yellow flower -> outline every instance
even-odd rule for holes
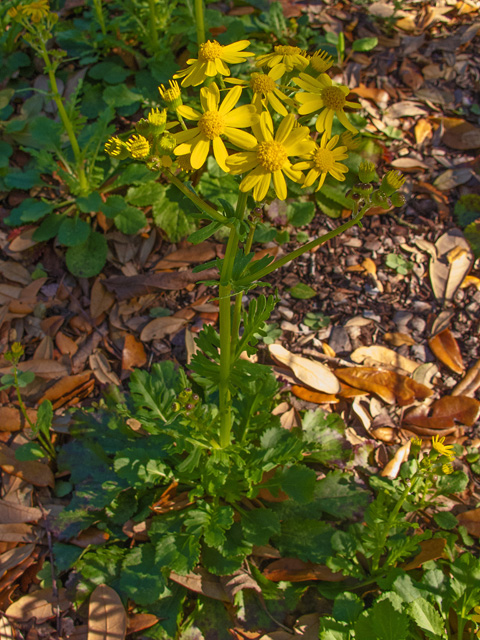
[[[360,145],[360,137],[353,135],[350,131],[346,131],[341,134],[340,139],[342,145],[346,146],[349,151],[357,149]]]
[[[19,11],[23,16],[31,19],[34,23],[38,23],[44,18],[48,16],[49,10],[49,5],[48,0],[34,0],[36,1],[18,7]]]
[[[254,106],[246,105],[233,109],[241,96],[242,89],[238,86],[230,89],[219,107],[220,93],[217,84],[213,83],[207,87],[203,87],[200,91],[200,100],[203,114],[186,105],[179,106],[178,113],[184,118],[198,121],[197,127],[175,134],[178,145],[174,151],[175,155],[181,156],[187,153],[191,154],[190,162],[194,169],[199,169],[205,162],[212,143],[215,158],[222,169],[227,172],[229,171],[226,162],[228,152],[222,139],[222,135],[233,144],[243,149],[252,149],[257,143],[255,136],[240,130],[252,126],[258,119]]]
[[[412,446],[421,447],[423,442],[423,441],[420,437],[416,436],[415,436],[411,438],[411,440]]]
[[[305,92],[300,92],[296,94],[296,100],[302,104],[297,112],[301,115],[309,114],[319,110],[320,112],[316,122],[316,128],[319,133],[326,131],[329,138],[331,135],[332,126],[334,114],[339,119],[343,126],[354,133],[358,131],[348,120],[343,110],[345,106],[353,108],[360,108],[359,104],[348,102],[346,98],[350,91],[348,87],[343,85],[338,85],[334,86],[328,75],[322,74],[316,79],[306,74],[301,73],[299,78],[294,78],[294,80]]]
[[[387,196],[391,196],[404,184],[406,179],[400,171],[391,170],[383,177],[380,189]]]
[[[327,174],[331,175],[337,180],[342,181],[346,180],[344,174],[348,172],[348,168],[339,162],[348,157],[345,146],[335,147],[339,139],[338,134],[329,141],[326,132],[322,136],[320,145],[316,145],[308,160],[299,162],[293,166],[294,169],[305,170],[309,170],[303,185],[305,187],[309,187],[318,179],[320,179],[315,191],[319,191],[323,185]]]
[[[106,153],[112,157],[115,157],[121,159],[128,157],[128,151],[126,145],[119,138],[115,136],[110,138],[105,144],[104,149]]]
[[[445,437],[439,438],[439,436],[433,436],[432,439],[432,447],[438,452],[442,455],[446,456],[452,459],[454,458],[453,449],[453,445],[444,445]]]
[[[230,71],[226,63],[231,64],[242,63],[248,57],[254,55],[253,53],[241,51],[251,43],[247,40],[240,41],[224,46],[215,41],[208,41],[200,45],[199,50],[198,59],[188,59],[187,64],[191,66],[178,72],[172,77],[177,78],[182,78],[181,87],[195,86],[201,84],[208,77],[213,77],[219,74],[226,76],[230,76]]]
[[[287,71],[292,71],[294,68],[302,71],[309,65],[309,59],[306,52],[295,46],[283,45],[278,45],[274,47],[274,53],[267,54],[258,56],[256,59],[256,66],[267,66],[272,68],[278,65],[281,72],[278,77],[281,77]]]
[[[454,470],[452,465],[451,463],[447,463],[442,465],[442,469],[443,473],[448,475],[449,474],[453,473]]]
[[[313,70],[318,73],[324,73],[331,68],[334,63],[333,57],[323,50],[315,51],[311,57],[309,63]]]
[[[169,88],[166,90],[163,84],[158,87],[161,96],[169,108],[175,110],[182,104],[181,91],[178,84],[175,80],[169,80]]]
[[[240,190],[246,192],[253,189],[253,196],[256,201],[264,200],[272,181],[277,197],[283,201],[287,196],[287,187],[284,174],[295,182],[303,183],[304,177],[302,172],[293,168],[288,156],[304,155],[310,152],[315,145],[309,137],[309,129],[305,127],[294,127],[295,119],[293,113],[283,118],[275,134],[272,119],[270,113],[266,111],[261,114],[259,123],[254,125],[252,129],[258,141],[257,145],[254,149],[234,154],[227,162],[233,175],[249,172],[243,179],[240,185]]]
[[[269,70],[268,74],[264,74],[255,72],[251,74],[250,81],[241,80],[233,78],[226,81],[232,84],[244,85],[250,88],[253,93],[252,103],[259,114],[267,107],[267,103],[279,114],[283,116],[288,115],[288,111],[282,103],[282,99],[285,103],[294,107],[295,103],[277,87],[276,81],[283,75],[281,64]]]
[[[132,135],[125,144],[132,158],[137,159],[143,159],[147,158],[150,154],[151,147],[149,142],[144,136],[140,135]]]

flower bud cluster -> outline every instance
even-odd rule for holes
[[[404,205],[406,201],[405,197],[397,191],[405,184],[405,177],[398,171],[389,171],[383,177],[379,186],[375,189],[373,182],[379,182],[379,178],[374,163],[367,161],[360,163],[358,175],[360,181],[347,193],[347,197],[354,201],[358,207],[361,204],[370,204],[388,210],[393,206],[400,207]]]
[[[182,411],[185,415],[189,415],[190,412],[196,409],[200,400],[198,394],[193,393],[192,389],[187,387],[180,392],[177,396],[176,400],[172,404],[172,409],[174,412],[178,412]]]

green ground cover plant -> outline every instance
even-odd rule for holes
[[[42,403],[36,425],[29,423],[39,446],[25,446],[19,457],[56,457],[59,473],[69,473],[70,503],[56,519],[53,558],[57,573],[67,575],[74,602],[81,607],[98,584],[110,584],[135,611],[155,614],[160,620],[145,633],[150,638],[195,638],[195,628],[223,627],[228,637],[222,605],[201,595],[194,598],[184,584],[187,576],[249,577],[248,588],[235,589],[230,603],[247,614],[256,606],[251,593],[260,594],[266,612],[300,608],[303,600],[328,601],[329,614],[321,617],[320,640],[472,639],[479,629],[480,561],[466,549],[473,543],[452,514],[441,510],[440,498],[465,489],[468,476],[453,467],[454,449],[437,436],[428,451],[415,439],[396,478],[353,474],[353,454],[344,436],[346,426],[336,413],[303,411],[300,428],[284,429],[275,411],[281,392],[270,367],[254,361],[259,342],[273,342],[278,327],[268,321],[278,299],[263,278],[357,224],[373,206],[387,210],[406,201],[398,192],[406,179],[394,170],[379,178],[374,163],[362,158],[357,133],[362,120],[344,111],[359,107],[348,100],[349,88],[334,82],[327,73],[334,61],[326,50],[308,54],[301,48],[284,42],[288,29],[277,5],[253,26],[263,34],[275,29],[281,42],[271,49],[260,39],[205,40],[203,4],[165,7],[165,21],[188,10],[195,19],[187,35],[197,37],[198,56],[158,86],[156,99],[143,100],[143,93],[124,89],[101,94],[112,99],[111,107],[93,124],[83,122],[75,97],[66,103],[58,91],[56,73],[64,55],[46,47],[57,19],[44,0],[32,4],[15,4],[8,15],[26,30],[27,41],[43,60],[63,128],[56,126],[56,147],[29,152],[47,170],[60,161],[68,193],[60,204],[37,199],[20,205],[7,222],[13,225],[43,220],[35,232],[42,241],[57,236],[72,274],[85,277],[97,274],[106,262],[107,242],[93,215],[101,213],[122,232],[135,234],[147,224],[141,208],[153,204],[153,219],[172,241],[187,234],[191,243],[200,243],[215,235],[226,240],[224,256],[196,269],[216,268],[218,278],[207,281],[219,303],[219,330],[206,325],[196,338],[196,350],[186,370],[166,360],[132,373],[126,390],[112,389],[91,409],[76,412],[70,441],[56,451],[48,439],[53,407]],[[346,207],[352,216],[333,230],[314,239],[298,237],[304,244],[277,259],[268,255],[256,261],[251,245],[260,238],[287,238],[291,228],[305,226],[315,214],[315,204],[333,218]],[[171,41],[174,28],[163,38],[154,3],[135,5],[119,1],[125,35],[137,19],[144,25],[145,52],[154,60]],[[269,580],[262,572],[262,547],[324,572],[325,579],[298,585],[291,579]],[[261,224],[258,207],[274,199],[287,202],[285,230]],[[14,386],[22,409],[21,387],[30,377],[17,371],[22,346],[11,349],[12,373],[1,379],[4,386]],[[113,31],[100,0],[91,5],[99,41],[107,48]],[[115,110],[127,118],[141,101],[146,111],[132,130],[112,135]],[[69,542],[91,528],[102,533],[105,544],[82,548]],[[387,264],[401,275],[410,268],[400,255],[390,254]],[[330,320],[321,314],[308,313],[306,325],[323,328]],[[345,41],[339,36],[334,44],[341,63],[345,57]],[[301,300],[312,296],[306,285],[291,294]],[[46,586],[52,578],[46,565],[39,576]],[[8,120],[4,130],[14,133],[17,120]],[[207,168],[194,186],[191,173]],[[359,52],[375,43],[356,41]],[[93,265],[85,265],[86,256],[99,256]],[[10,38],[2,45],[12,50]]]

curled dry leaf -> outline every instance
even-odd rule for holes
[[[458,514],[457,513],[457,517],[459,524],[465,527],[470,535],[473,535],[480,538],[480,509],[474,509]]]
[[[480,402],[474,398],[466,396],[444,396],[432,404],[430,408],[430,416],[426,415],[424,407],[414,409],[405,416],[403,422],[408,425],[414,425],[434,430],[436,434],[441,429],[450,429],[459,424],[472,427],[480,414]]]
[[[138,613],[128,616],[128,624],[126,632],[127,636],[128,635],[142,631],[151,627],[159,621],[158,617],[152,614],[148,613]]]
[[[308,389],[299,385],[293,385],[291,389],[292,393],[297,397],[303,400],[314,403],[319,404],[331,404],[338,403],[339,399],[335,395],[322,393]]]
[[[6,572],[10,570],[26,560],[33,552],[35,549],[35,544],[28,544],[22,547],[16,547],[5,552],[0,555],[0,566],[2,571],[2,575]]]
[[[353,351],[350,357],[352,361],[360,364],[367,360],[372,364],[374,362],[378,365],[384,365],[401,373],[413,373],[419,365],[414,361],[399,354],[392,350],[382,346],[375,345],[367,347],[360,347]]]
[[[173,335],[182,329],[187,323],[186,319],[170,316],[165,317],[159,317],[154,319],[145,326],[142,331],[140,337],[141,341],[146,342],[156,339],[161,339]]]
[[[383,335],[384,340],[388,342],[394,346],[397,347],[404,345],[412,346],[417,344],[415,340],[408,334],[400,332],[388,332]]]
[[[97,587],[90,596],[89,604],[88,625],[88,640],[122,640],[125,638],[127,625],[127,616],[119,596],[113,589],[104,584]]]
[[[393,457],[385,466],[381,472],[381,477],[387,477],[391,479],[395,479],[398,475],[401,465],[408,460],[411,445],[411,441],[409,439],[405,444],[398,448]]]
[[[337,394],[340,390],[340,383],[334,374],[325,365],[294,354],[290,352],[279,344],[269,345],[269,351],[272,357],[276,360],[290,368],[298,379],[317,391],[329,394]]]
[[[92,376],[92,371],[87,370],[82,373],[65,377],[56,383],[46,391],[41,400],[50,400],[53,404],[62,398],[69,398],[73,396],[79,396],[81,391],[90,380]]]
[[[464,372],[464,365],[459,346],[451,331],[447,328],[442,331],[428,340],[429,347],[434,354],[439,360],[453,371],[460,374]]]
[[[0,637],[3,640],[19,640],[16,632],[5,617],[3,615],[0,619]]]
[[[266,578],[274,582],[286,581],[295,582],[300,582],[312,580],[331,582],[339,582],[344,580],[345,578],[341,572],[333,572],[326,566],[310,562],[306,562],[296,558],[282,558],[272,562],[264,569],[263,574]]]
[[[432,395],[432,390],[410,378],[393,371],[380,371],[373,367],[348,367],[335,370],[336,375],[343,381],[352,386],[374,393],[383,399],[386,403],[391,404],[397,403],[401,406],[405,406],[411,404],[418,399],[424,399]]]
[[[120,386],[120,381],[117,375],[112,370],[110,364],[107,359],[101,351],[97,350],[89,357],[89,364],[95,376],[100,383],[105,384],[113,384],[116,386]]]
[[[407,571],[415,569],[423,565],[425,562],[443,557],[444,551],[447,541],[443,538],[433,538],[428,540],[424,540],[420,542],[421,551],[418,554],[412,561],[403,566],[403,570]]]
[[[127,334],[125,337],[124,345],[122,353],[122,370],[131,371],[137,367],[141,367],[146,364],[147,360],[145,349],[142,342],[138,341],[132,334]]]
[[[462,395],[466,396],[473,397],[478,388],[480,388],[480,358],[467,372],[464,377],[456,386],[453,390],[452,393],[453,396]]]
[[[433,291],[436,298],[441,301],[451,301],[455,293],[467,274],[470,270],[474,260],[472,252],[468,243],[459,229],[451,229],[440,237],[435,244],[436,256],[431,258],[429,267],[430,277]],[[464,249],[466,252],[451,254],[452,249],[458,248]]]
[[[57,605],[62,612],[67,609],[71,604],[69,599],[67,598],[65,589],[59,589],[57,594],[53,594],[53,589],[51,587],[38,590],[23,596],[9,606],[5,612],[7,617],[20,622],[26,622],[34,618],[39,625],[56,616]]]

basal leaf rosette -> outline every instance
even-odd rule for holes
[[[253,196],[256,201],[260,201],[264,199],[272,182],[277,196],[281,200],[285,200],[287,196],[287,187],[285,176],[298,183],[304,183],[304,174],[297,169],[293,168],[289,157],[294,156],[304,156],[311,152],[315,145],[309,136],[309,128],[295,126],[295,116],[291,114],[283,118],[275,133],[270,112],[262,112],[258,124],[251,126],[257,141],[255,148],[234,154],[226,161],[231,173],[235,175],[247,173],[240,184],[240,190],[245,193],[253,189]]]
[[[178,156],[190,154],[190,163],[194,170],[199,169],[205,162],[212,145],[216,161],[225,172],[229,171],[226,161],[228,157],[228,152],[222,139],[222,135],[231,143],[242,149],[253,149],[257,144],[257,140],[253,135],[242,130],[251,126],[259,120],[254,105],[245,105],[234,109],[243,91],[240,86],[235,87],[228,91],[226,96],[220,105],[220,92],[216,84],[213,83],[207,87],[203,87],[200,91],[200,100],[202,113],[184,104],[178,108],[178,113],[186,119],[197,121],[197,127],[175,134],[178,145],[173,152]]]
[[[307,160],[295,164],[292,169],[305,170],[309,170],[304,182],[303,186],[306,187],[312,186],[318,179],[319,181],[315,191],[319,191],[323,185],[326,177],[329,174],[339,181],[344,181],[348,168],[340,162],[348,157],[346,146],[336,146],[339,140],[338,134],[329,140],[326,133],[324,131],[320,144],[315,146]]]
[[[235,78],[225,80],[232,84],[243,85],[250,89],[253,94],[251,102],[256,108],[259,114],[270,106],[278,114],[284,116],[289,114],[284,104],[295,107],[294,101],[290,98],[278,87],[277,82],[283,74],[283,69],[282,65],[278,65],[269,70],[267,74],[256,72],[252,73],[249,81]]]
[[[230,76],[230,72],[228,64],[236,64],[244,62],[246,58],[254,55],[253,53],[242,51],[251,43],[247,40],[243,40],[227,45],[222,45],[215,40],[202,43],[199,48],[198,59],[190,59],[186,61],[189,68],[181,70],[174,75],[174,79],[183,78],[181,85],[183,87],[196,86],[203,83],[207,78],[211,78],[219,74],[223,76]]]
[[[333,119],[335,114],[344,127],[353,133],[359,132],[349,121],[344,111],[345,106],[356,109],[362,107],[359,104],[347,101],[347,97],[351,90],[346,85],[335,85],[327,74],[323,73],[316,79],[306,74],[302,73],[292,80],[305,91],[296,94],[295,98],[301,105],[298,110],[299,115],[305,115],[320,111],[316,123],[316,128],[319,133],[327,132],[327,137],[331,138]]]

